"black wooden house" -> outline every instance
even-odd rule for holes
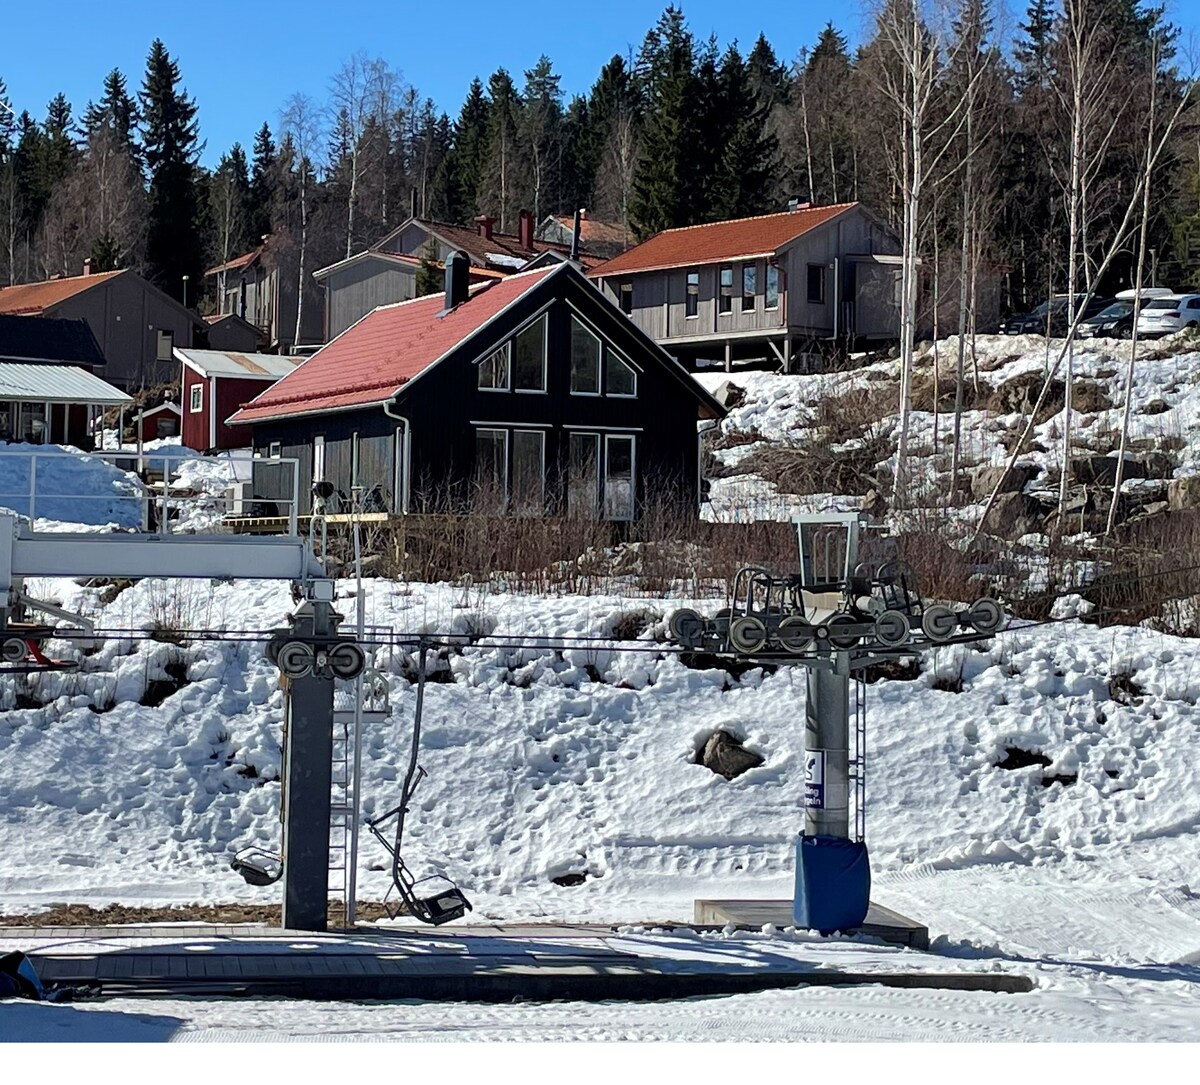
[[[698,421],[723,417],[724,409],[570,262],[470,288],[466,260],[453,255],[447,260],[446,292],[375,309],[228,419],[231,425],[250,425],[255,454],[298,460],[300,514],[312,511],[312,484],[324,480],[344,496],[358,486],[367,496],[367,507],[399,513],[473,510],[518,515],[560,515],[635,521],[656,504],[696,511],[700,498]],[[255,500],[287,502],[293,489],[283,470],[265,465],[255,476]]]

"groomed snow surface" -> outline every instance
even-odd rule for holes
[[[983,965],[1031,974],[1038,988],[1029,995],[819,989],[740,996],[701,1004],[514,1007],[328,1007],[278,1003],[124,1003],[0,1009],[0,1028],[56,1037],[58,1025],[116,1013],[186,1040],[320,1035],[335,1018],[338,1038],[584,1038],[767,1039],[1195,1039],[1200,1031],[1200,863],[1197,859],[1200,645],[1139,629],[1103,629],[1067,622],[1006,632],[983,649],[941,649],[916,679],[870,685],[869,839],[877,900],[928,924],[940,970]],[[416,871],[451,875],[475,902],[474,920],[596,921],[641,924],[690,918],[694,898],[790,896],[792,847],[802,808],[802,675],[691,670],[656,647],[669,607],[597,597],[535,598],[366,581],[363,602],[367,624],[460,635],[461,650],[429,663],[445,681],[428,683],[423,763],[429,772],[412,815],[408,857]],[[277,845],[280,694],[274,672],[255,645],[108,640],[77,673],[33,677],[18,708],[10,681],[0,727],[0,909],[13,914],[55,902],[148,904],[279,899],[279,888],[251,889],[227,869],[230,852],[245,844]],[[96,590],[51,580],[27,585],[33,594],[97,616],[102,628],[160,626],[262,629],[277,624],[292,604],[285,585],[139,582],[102,606]],[[396,801],[415,695],[412,659],[384,653],[393,718],[367,731],[363,794],[366,816]],[[698,742],[718,726],[740,735],[766,762],[730,783],[692,762]],[[618,626],[645,631],[616,650],[539,648],[539,636],[611,637]],[[842,943],[776,932],[756,938],[824,964]],[[379,900],[388,886],[385,853],[366,836],[360,897]],[[137,703],[173,662],[186,668],[187,684],[153,708]],[[1043,754],[1049,765],[1001,769],[1013,749]],[[568,872],[587,876],[581,885],[557,886],[550,879]]]
[[[666,1040],[1200,1040],[1200,644],[1140,628],[1098,628],[1071,619],[1009,630],[982,647],[936,651],[913,680],[882,680],[869,686],[867,831],[876,901],[926,923],[934,939],[930,970],[993,968],[1031,976],[1032,994],[813,988],[684,1003],[491,1006],[112,1001],[71,1007],[0,1002],[0,1039]],[[459,637],[457,649],[431,660],[422,761],[428,772],[411,815],[406,858],[417,872],[452,876],[475,903],[474,921],[591,921],[639,926],[690,919],[695,898],[790,898],[795,833],[802,827],[803,674],[693,670],[658,648],[672,607],[716,608],[713,600],[517,596],[458,586],[364,582],[366,624]],[[55,902],[144,905],[279,900],[279,887],[252,889],[227,868],[231,852],[250,843],[278,847],[281,691],[260,644],[110,639],[84,658],[81,672],[4,680],[0,710],[0,912],[27,913]],[[118,592],[51,580],[26,583],[28,593],[93,616],[102,628],[262,630],[279,625],[293,604],[285,584],[144,581]],[[1178,475],[1200,472],[1200,353],[1139,361],[1134,386],[1134,436],[1175,439]],[[722,425],[776,440],[803,434],[815,396],[895,374],[893,362],[850,374],[821,377],[734,376],[749,398]],[[394,805],[405,768],[415,692],[413,659],[384,652],[375,662],[386,674],[393,715],[365,733],[363,814]],[[675,952],[780,953],[833,967],[851,952],[914,954],[777,930],[679,940]],[[858,505],[856,495],[778,496],[766,480],[744,475],[717,481],[711,515],[730,519]],[[1020,337],[981,343],[980,369],[991,386],[1046,366],[1046,342]],[[698,745],[717,727],[736,733],[766,761],[730,782],[693,763]],[[977,413],[964,421],[970,463],[998,463],[1019,417]],[[1116,343],[1080,347],[1075,369],[1121,399],[1124,375]],[[379,900],[387,889],[386,853],[364,835],[359,897]],[[183,467],[188,491],[217,494],[233,475],[201,463]],[[1082,439],[1099,447],[1118,420],[1106,411],[1076,417]],[[1056,469],[1055,418],[1039,427],[1037,463]],[[547,638],[613,638],[623,642],[556,652]],[[96,471],[93,490],[119,504],[122,481]],[[20,490],[19,464],[0,460],[0,489]],[[914,414],[914,445],[929,445],[933,416]],[[341,583],[339,607],[354,621],[354,583]],[[719,453],[733,467],[749,445]],[[584,876],[581,885],[555,885],[562,874]]]

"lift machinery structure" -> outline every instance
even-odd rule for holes
[[[327,927],[329,872],[331,763],[335,679],[353,679],[365,668],[365,654],[354,636],[339,631],[341,617],[334,609],[334,583],[315,557],[309,540],[298,535],[280,537],[164,534],[38,533],[14,515],[0,511],[0,673],[63,669],[67,664],[47,659],[41,648],[47,640],[70,635],[61,625],[39,624],[27,619],[33,613],[73,625],[82,637],[92,632],[87,622],[24,592],[27,577],[85,577],[229,579],[274,579],[294,582],[300,600],[286,627],[276,630],[266,652],[288,681],[289,710],[284,753],[283,921],[284,928],[318,931]]]
[[[682,649],[743,663],[802,667],[806,670],[805,739],[805,827],[797,842],[794,918],[798,926],[824,931],[851,929],[862,924],[869,906],[870,879],[865,840],[866,717],[864,685],[855,682],[852,712],[851,679],[873,664],[919,655],[937,647],[986,639],[1002,628],[1007,618],[999,604],[987,597],[959,609],[924,599],[913,567],[882,554],[860,561],[864,528],[859,512],[794,516],[798,547],[798,572],[781,574],[757,567],[744,567],[736,574],[731,603],[708,619],[690,609],[676,610],[669,625],[673,641]]]

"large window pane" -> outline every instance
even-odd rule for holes
[[[600,394],[600,340],[594,335],[576,318],[571,316],[571,376],[570,391],[574,394]]]
[[[516,430],[513,434],[513,509],[518,515],[541,516],[544,512],[544,433],[540,431]]]
[[[626,363],[610,349],[608,353],[608,357],[605,384],[605,391],[607,395],[632,397],[636,395],[636,374],[632,367]]]
[[[686,300],[685,313],[686,317],[694,317],[698,315],[699,271],[687,271],[685,293]]]
[[[779,295],[779,270],[777,266],[768,264],[766,270],[765,297],[765,309],[774,309],[778,307]]]
[[[568,488],[568,516],[591,519],[597,515],[599,491],[599,434],[571,433],[569,441]]]
[[[506,343],[479,364],[478,373],[478,388],[482,390],[509,390],[509,368],[510,344]]]
[[[494,429],[478,429],[476,433],[475,493],[474,504],[478,510],[490,512],[499,512],[505,507],[507,494],[507,431]]]
[[[824,265],[810,263],[807,267],[807,301],[814,304],[823,304],[825,300],[825,291],[826,269]]]
[[[608,435],[605,442],[604,514],[608,520],[633,520],[634,513],[634,438],[629,436]]]
[[[733,266],[721,266],[719,273],[719,286],[718,309],[719,313],[730,313],[732,309],[733,281]]]
[[[756,302],[757,284],[756,265],[752,263],[743,266],[742,311],[752,311],[755,307]]]
[[[542,317],[516,335],[513,341],[513,365],[514,389],[520,391],[546,391],[545,370],[545,338],[546,318]]]

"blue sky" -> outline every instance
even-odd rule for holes
[[[63,0],[53,4],[0,2],[0,73],[15,109],[43,119],[48,100],[62,90],[80,114],[87,100],[99,96],[104,75],[114,66],[123,70],[132,88],[140,86],[147,50],[154,37],[161,37],[181,68],[185,88],[198,101],[201,136],[207,143],[202,161],[211,166],[235,140],[248,147],[264,119],[275,129],[282,102],[296,90],[323,101],[333,72],[356,51],[382,57],[454,118],[471,80],[505,66],[518,82],[544,51],[551,58],[567,95],[586,92],[608,58],[636,47],[666,6],[666,0],[591,0],[586,5],[562,0],[311,0],[212,0],[182,4],[159,0]],[[764,31],[782,60],[789,61],[831,20],[854,43],[860,39],[864,18],[862,0],[831,4],[823,0],[685,0],[681,6],[697,38],[715,33],[722,46],[736,38],[746,51]],[[1174,0],[1170,16],[1187,30],[1200,26],[1200,0]]]
[[[88,98],[98,98],[105,73],[117,66],[133,86],[140,86],[149,44],[158,35],[180,65],[185,88],[198,102],[201,136],[208,143],[202,161],[210,165],[236,140],[248,146],[264,119],[275,129],[283,99],[299,89],[322,101],[334,70],[357,50],[382,57],[454,118],[472,79],[506,66],[519,84],[543,51],[551,58],[567,95],[586,92],[609,57],[636,47],[667,5],[667,0],[592,0],[584,5],[562,0],[419,0],[255,0],[172,3],[167,0],[68,0],[47,4],[0,1],[0,71],[14,108],[43,119],[47,102],[61,89],[80,114]],[[861,17],[853,4],[837,7],[813,0],[778,0],[766,5],[724,0],[692,0],[682,6],[694,34],[715,33],[723,46],[735,37],[748,50],[762,30],[788,61],[831,19],[850,37],[857,38]]]

